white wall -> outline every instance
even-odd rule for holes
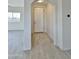
[[[56,45],[61,49],[63,49],[63,44],[62,31],[63,31],[62,28],[62,0],[58,0],[57,3],[57,22],[56,20],[57,24],[57,29],[56,27],[57,31],[57,40]]]
[[[55,8],[56,14],[55,12],[56,16],[56,20],[55,18],[56,22],[55,21],[56,25],[55,23],[56,27],[56,40],[54,41],[55,45],[59,47],[60,49],[65,50],[71,49],[71,30],[70,26],[71,28],[70,22],[71,24],[70,18],[67,17],[67,14],[70,14],[70,8],[71,10],[70,6],[71,8],[71,2],[70,4],[71,0],[49,0],[49,4],[50,3],[55,6]],[[49,31],[53,32],[50,30],[49,30]],[[50,25],[50,24],[49,23],[49,25]],[[52,25],[53,25],[53,24],[52,23]]]
[[[62,10],[62,14],[63,24],[63,49],[66,50],[71,49],[71,17],[68,18],[67,15],[70,14],[71,16],[71,0],[63,0]]]
[[[57,45],[60,49],[64,50],[68,50],[71,49],[71,27],[70,23],[70,21],[71,23],[70,18],[67,17],[67,14],[70,14],[70,9],[71,5],[70,1],[71,2],[70,0],[58,0],[57,9],[57,34],[58,32],[57,38],[58,36],[57,41]]]
[[[47,22],[47,32],[49,36],[54,42],[55,45],[56,43],[56,19],[55,6],[52,4],[48,3],[47,8],[47,20],[46,18]]]
[[[30,50],[31,48],[31,8],[32,0],[25,0],[24,3],[24,38],[26,38],[22,41],[24,41],[24,47],[22,47],[26,50]]]

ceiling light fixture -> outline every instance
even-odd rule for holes
[[[38,0],[37,2],[41,3],[45,1],[43,0]]]
[[[48,1],[46,0],[36,0],[31,3],[34,5],[46,5]]]

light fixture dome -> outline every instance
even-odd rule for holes
[[[38,3],[40,3],[44,2],[44,0],[37,0]]]
[[[47,5],[47,0],[34,0],[32,4],[35,5],[41,6],[46,5]]]

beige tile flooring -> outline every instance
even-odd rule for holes
[[[32,50],[28,53],[27,52],[28,56],[27,54],[27,59],[70,59],[70,56],[68,56],[63,52],[54,47],[53,43],[51,42],[49,38],[46,34],[47,33],[35,33],[33,36],[33,38],[32,43],[33,41],[33,46]]]
[[[63,52],[56,48],[50,40],[46,33],[37,33],[33,34],[33,35],[32,39],[33,37],[32,42],[32,50],[30,51],[25,51],[22,57],[20,56],[13,58],[12,59],[71,59],[70,56],[67,55]],[[8,58],[10,59],[12,58]]]

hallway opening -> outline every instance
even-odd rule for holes
[[[39,3],[33,2],[32,5],[32,11],[31,9],[32,13],[31,26],[32,26],[31,29],[32,37],[34,33],[45,33],[49,36],[51,40],[55,42],[56,36],[56,19],[55,10],[55,6],[48,2],[43,3]],[[32,42],[31,42],[32,44],[34,43]],[[32,40],[33,42],[33,39]]]

